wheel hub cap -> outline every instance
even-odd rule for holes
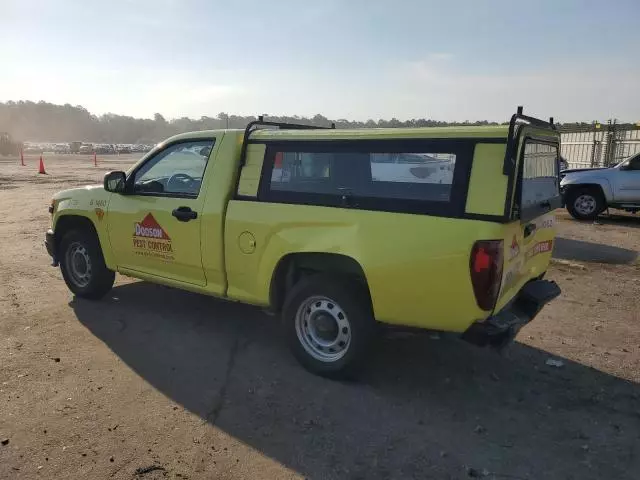
[[[295,322],[296,333],[301,344],[308,354],[318,360],[325,362],[333,362],[338,360],[346,354],[351,342],[351,326],[345,313],[336,302],[326,297],[315,296],[309,298],[301,304],[296,315]]]
[[[86,287],[89,283],[91,279],[91,275],[92,271],[91,262],[87,249],[82,244],[75,242],[67,249],[67,259],[68,271],[72,281],[80,287]]]
[[[587,195],[585,194],[578,196],[574,202],[575,209],[581,214],[584,215],[590,215],[595,211],[596,207],[596,199],[591,195]]]

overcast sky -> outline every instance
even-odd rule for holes
[[[168,117],[215,115],[221,111],[240,114],[322,114],[330,118],[365,119],[426,117],[442,120],[506,120],[520,103],[527,112],[564,121],[616,118],[626,121],[640,121],[640,0],[433,1],[427,0],[108,0],[0,0],[0,100],[40,100],[81,105],[95,113],[111,112],[150,118],[156,111]]]

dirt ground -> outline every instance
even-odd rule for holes
[[[314,479],[486,478],[503,479],[637,479],[640,473],[640,264],[640,217],[618,216],[580,224],[559,211],[556,258],[548,274],[560,284],[564,292],[521,332],[516,342],[504,357],[444,335],[397,335],[381,340],[370,369],[358,383],[331,382],[311,375],[298,366],[280,342],[276,320],[253,308],[120,277],[112,293],[99,303],[75,299],[66,288],[58,268],[52,268],[42,242],[50,221],[47,209],[51,195],[58,190],[100,181],[105,171],[127,167],[136,156],[103,158],[97,168],[87,156],[45,157],[48,175],[38,175],[34,157],[22,168],[17,159],[0,159],[0,441],[0,478],[231,479],[309,478]],[[562,367],[547,366],[547,359],[562,360]]]

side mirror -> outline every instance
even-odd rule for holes
[[[104,189],[109,192],[116,193],[123,193],[125,189],[126,180],[126,176],[125,172],[119,171],[112,171],[105,174],[104,179]]]

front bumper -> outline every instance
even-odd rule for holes
[[[52,257],[52,265],[57,267],[59,263],[57,257],[55,237],[53,230],[49,229],[45,235],[45,246],[49,255]]]
[[[513,340],[521,328],[535,318],[542,308],[561,293],[561,289],[555,282],[547,280],[534,280],[527,283],[509,305],[496,314],[481,322],[475,323],[464,332],[462,338],[474,344],[482,346],[489,345],[501,349]]]

